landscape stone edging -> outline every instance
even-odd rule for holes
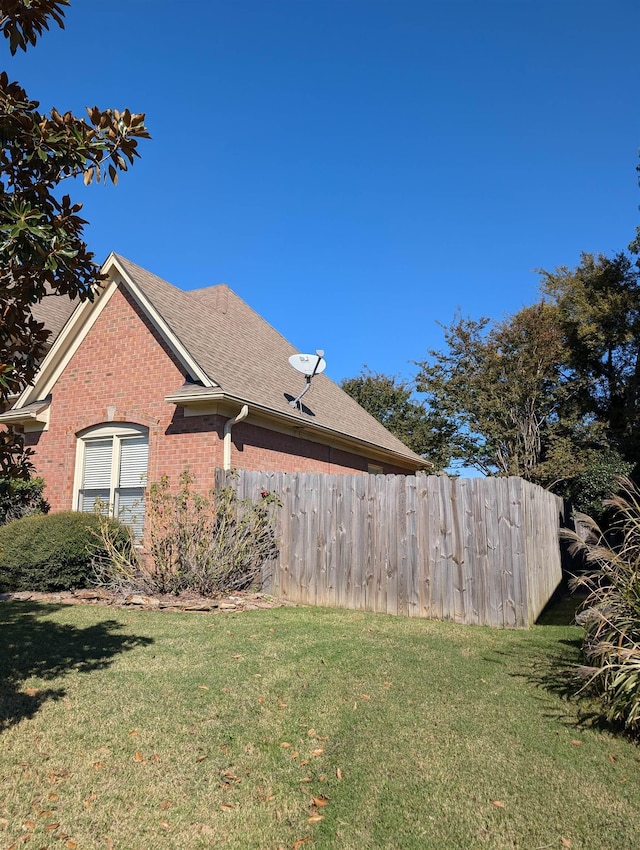
[[[0,593],[0,601],[26,601],[59,604],[87,604],[119,607],[120,608],[181,612],[217,612],[230,613],[249,610],[270,609],[295,604],[287,600],[275,598],[263,593],[245,593],[218,598],[212,598],[197,596],[175,596],[167,595],[151,596],[140,593],[125,594],[112,592],[102,588],[86,588],[73,591],[50,592],[22,591]]]

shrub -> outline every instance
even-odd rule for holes
[[[100,518],[95,515],[75,512],[33,515],[10,523],[0,528],[0,591],[26,590],[51,591],[69,590],[92,583],[94,558],[106,555],[99,543],[98,537]],[[110,520],[114,537],[124,549],[129,545],[130,538],[126,529],[117,520]]]
[[[164,477],[149,488],[147,499],[147,536],[151,561],[151,579],[157,590],[178,592],[187,589],[206,595],[226,593],[262,585],[264,565],[277,554],[277,543],[273,527],[272,506],[279,504],[276,497],[266,491],[261,492],[259,501],[255,503],[250,499],[239,499],[232,487],[221,488],[204,495],[194,492],[192,476],[186,471],[181,474],[178,492],[172,494],[168,477]]]
[[[26,480],[14,478],[2,478],[0,482],[0,526],[24,517],[37,513],[48,513],[49,505],[43,496],[44,480],[40,478],[34,478]]]
[[[640,735],[640,492],[629,479],[619,479],[620,493],[604,503],[614,511],[614,519],[604,534],[589,517],[578,515],[577,519],[589,528],[589,537],[583,542],[576,534],[566,533],[574,540],[574,548],[583,550],[591,571],[575,579],[572,585],[585,587],[588,594],[578,619],[585,630],[583,649],[585,664],[579,671],[585,682],[584,689],[596,693],[601,700],[604,716],[608,721],[621,724],[634,735]]]

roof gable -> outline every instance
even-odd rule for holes
[[[388,431],[324,374],[315,375],[301,411],[289,404],[304,388],[304,378],[289,366],[288,357],[297,351],[286,339],[224,284],[187,291],[179,289],[119,255],[111,254],[102,269],[110,276],[110,282],[96,299],[79,305],[54,342],[32,387],[22,395],[17,406],[21,407],[49,393],[65,361],[65,354],[85,336],[117,286],[124,285],[182,363],[186,373],[195,383],[182,388],[166,387],[167,395],[178,404],[181,397],[225,397],[247,404],[284,420],[290,425],[304,427],[306,433],[317,429],[382,450],[408,462],[415,468],[427,464]]]

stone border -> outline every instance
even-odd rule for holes
[[[73,591],[51,592],[24,591],[0,593],[0,601],[25,601],[54,604],[86,604],[145,610],[153,610],[179,612],[218,612],[229,613],[272,608],[295,605],[287,600],[274,598],[264,593],[241,593],[219,598],[210,598],[197,595],[147,595],[140,593],[121,594],[110,591],[103,588],[88,588]]]

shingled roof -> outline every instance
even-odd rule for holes
[[[225,284],[187,291],[178,288],[119,255],[112,254],[104,268],[108,268],[111,258],[131,291],[139,290],[207,378],[211,387],[200,381],[190,382],[181,387],[167,387],[167,399],[179,404],[183,398],[195,401],[218,395],[241,402],[294,424],[303,424],[307,432],[314,427],[389,453],[415,469],[429,465],[393,435],[323,373],[314,377],[301,411],[288,403],[304,388],[304,377],[292,369],[287,359],[297,351],[285,338],[251,308]],[[48,303],[42,303],[38,317],[51,329],[61,330],[61,311],[51,315],[57,327],[47,321]]]

